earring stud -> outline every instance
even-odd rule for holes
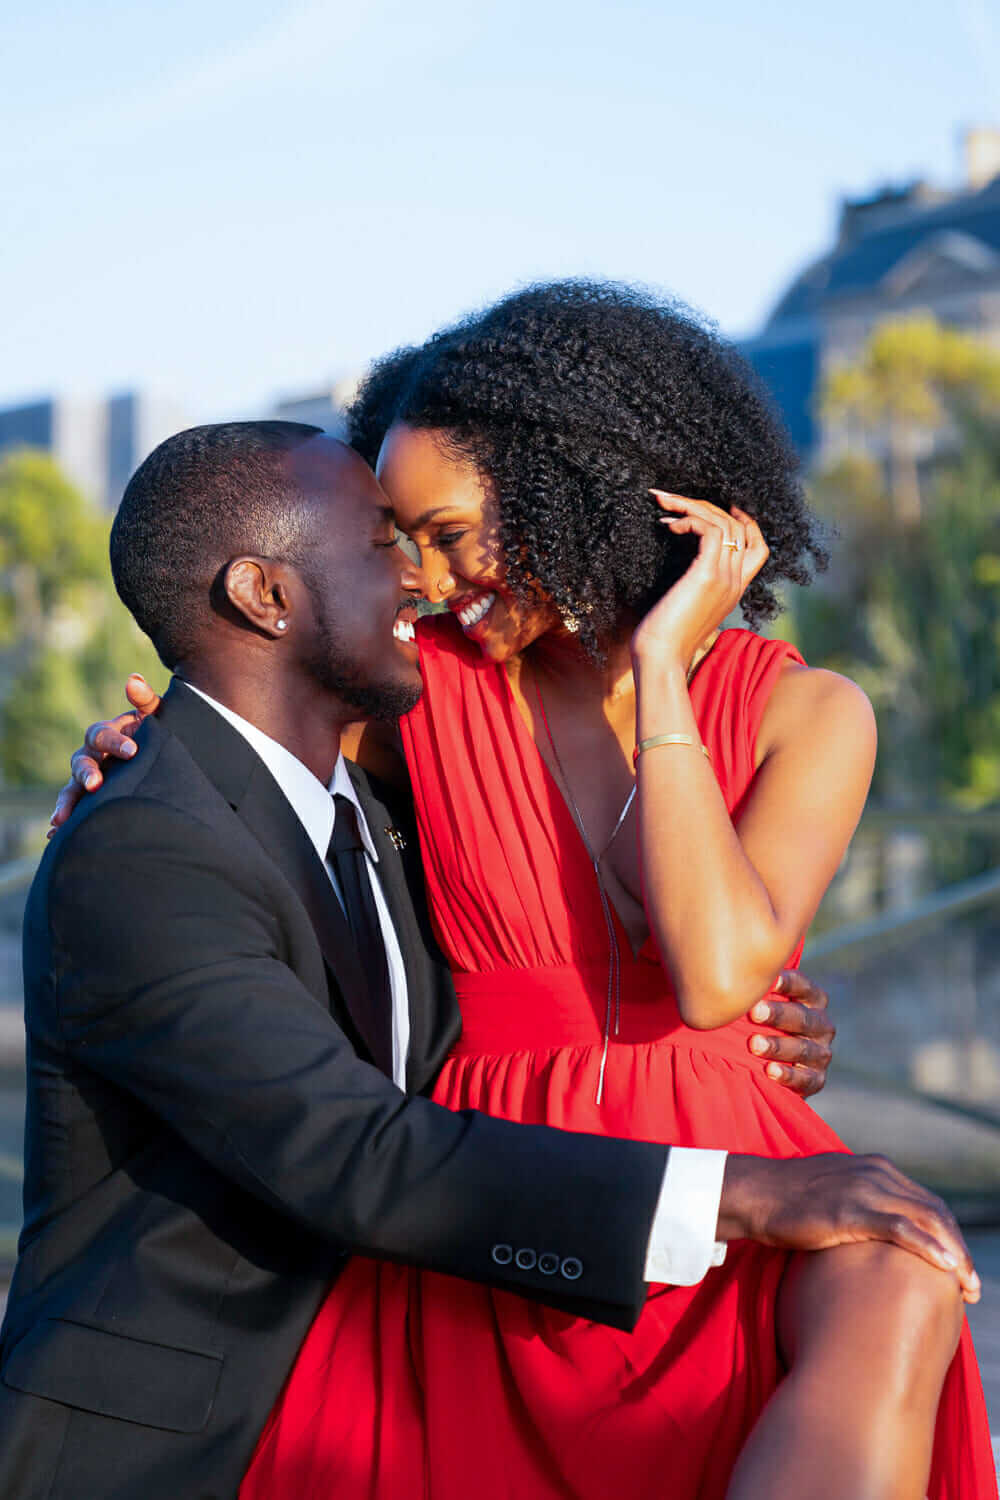
[[[276,629],[283,631],[287,628],[287,621],[284,619],[279,619],[276,623]]]

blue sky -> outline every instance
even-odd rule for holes
[[[165,7],[106,0],[35,0],[0,15],[0,404],[51,391],[91,394],[137,385],[179,400],[192,420],[265,411],[276,396],[316,388],[527,279],[576,273],[615,276],[669,289],[736,334],[755,328],[792,272],[829,242],[839,196],[922,173],[945,183],[958,178],[958,131],[968,123],[1000,121],[1000,0],[841,0],[841,4],[560,0],[362,0],[350,6],[338,0],[173,0]]]

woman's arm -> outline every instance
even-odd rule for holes
[[[791,665],[779,677],[758,736],[765,753],[738,825],[734,826],[707,758],[685,746],[672,746],[639,756],[639,819],[645,898],[651,925],[672,975],[682,1016],[689,1025],[702,1028],[724,1025],[746,1012],[767,991],[812,918],[842,858],[864,805],[874,763],[875,729],[870,703],[854,684],[833,674]],[[637,675],[639,740],[664,731],[663,723],[699,738],[683,675],[639,668]]]
[[[700,552],[689,570],[642,622],[632,642],[637,701],[637,744],[664,733],[689,735],[694,745],[674,744],[647,750],[638,757],[638,810],[645,900],[652,930],[673,978],[680,1011],[687,1024],[701,1029],[722,1026],[743,1015],[769,988],[810,921],[843,856],[863,808],[874,764],[876,731],[871,707],[859,688],[835,674],[790,664],[779,677],[759,730],[755,784],[735,827],[709,762],[698,750],[699,733],[687,688],[685,666],[695,641],[730,610],[767,554],[754,523],[741,512],[732,517],[705,504],[671,497],[670,506],[686,513],[674,526],[700,535]]]

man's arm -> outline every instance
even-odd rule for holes
[[[758,1002],[751,1013],[752,1019],[784,1033],[781,1037],[758,1035],[748,1044],[774,1081],[807,1098],[824,1088],[836,1029],[827,1012],[828,996],[801,973],[784,970],[779,981],[784,999]],[[132,676],[125,689],[135,711],[89,726],[83,746],[71,757],[71,780],[61,789],[51,819],[50,835],[67,820],[85,791],[97,791],[103,782],[103,768],[109,760],[130,758],[137,748],[133,736],[143,717],[155,712],[161,699],[139,675]],[[408,786],[405,764],[401,758],[397,730],[368,723],[349,726],[342,743],[346,754],[393,786]]]
[[[258,893],[222,866],[215,833],[163,804],[121,798],[99,808],[58,847],[52,881],[56,1020],[65,1043],[85,1064],[138,1096],[221,1172],[339,1246],[503,1286],[618,1326],[630,1327],[641,1309],[651,1224],[661,1201],[667,1148],[494,1120],[476,1112],[456,1113],[402,1094],[380,1073],[361,1061],[332,1019],[281,960],[277,923]],[[725,1170],[716,1234],[720,1240],[749,1237],[790,1249],[815,1249],[871,1238],[895,1243],[958,1275],[968,1301],[978,1297],[978,1281],[955,1221],[942,1203],[881,1159],[835,1154],[789,1162],[732,1156]]]
[[[665,1148],[503,1122],[474,1111],[455,1112],[401,1093],[382,1073],[360,1060],[329,1013],[283,961],[283,934],[251,870],[226,868],[215,830],[158,801],[111,799],[63,836],[50,855],[49,912],[53,943],[51,1025],[78,1061],[132,1093],[174,1129],[201,1157],[248,1191],[341,1248],[455,1274],[567,1305],[582,1315],[630,1327],[643,1304],[645,1247],[667,1156]]]

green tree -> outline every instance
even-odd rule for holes
[[[162,675],[152,648],[115,596],[108,563],[108,518],[87,501],[46,454],[21,449],[0,459],[0,768],[11,785],[53,785],[65,780],[69,752],[79,743],[82,725],[121,700],[123,679],[131,669]]]
[[[842,670],[859,681],[873,699],[879,719],[880,745],[875,792],[890,803],[916,805],[945,801],[973,807],[1000,799],[1000,359],[972,338],[922,321],[878,331],[856,367],[842,369],[827,394],[865,388],[876,371],[911,418],[950,424],[953,442],[923,478],[918,512],[898,503],[891,464],[888,476],[872,457],[854,454],[814,480],[816,508],[835,522],[841,535],[834,578],[793,602],[797,636],[809,661]]]
[[[1000,406],[1000,357],[989,346],[959,331],[943,326],[927,314],[879,323],[856,359],[838,364],[827,373],[821,398],[821,411],[827,422],[842,424],[849,437],[852,432],[878,436],[886,447],[889,470],[888,494],[897,521],[916,524],[922,516],[922,500],[918,458],[925,439],[948,424],[953,403],[987,412]]]

